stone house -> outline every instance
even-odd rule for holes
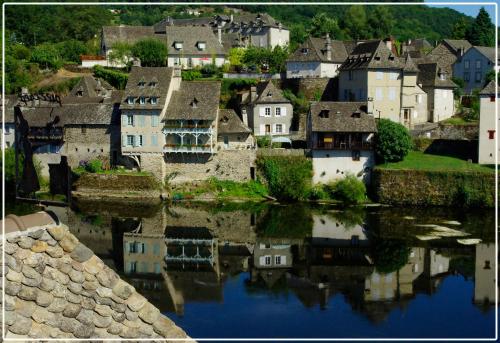
[[[444,39],[428,54],[423,57],[421,63],[437,63],[440,68],[449,75],[453,75],[453,66],[457,59],[473,46],[466,40],[460,40]]]
[[[238,150],[251,149],[255,148],[255,140],[249,127],[241,120],[233,109],[219,109],[218,133],[217,138],[218,146],[218,150],[222,149],[229,150]]]
[[[401,53],[404,54],[408,53],[411,57],[416,59],[424,57],[426,53],[430,52],[433,47],[430,42],[429,42],[424,38],[420,38],[418,39],[410,39],[401,45]]]
[[[131,158],[139,168],[152,172],[161,177],[163,165],[163,148],[165,141],[162,131],[162,122],[174,91],[179,89],[181,81],[180,70],[166,67],[132,67],[120,105],[121,115],[121,149],[122,155]]]
[[[392,41],[375,40],[358,44],[349,55],[349,56],[339,69],[339,100],[344,101],[357,101],[367,102],[367,112],[378,118],[386,118],[409,127],[427,121],[427,114],[426,107],[420,101],[425,96],[425,92],[417,83],[418,68],[410,56],[400,57],[393,52]]]
[[[444,70],[439,67],[437,63],[425,63],[418,65],[419,71],[417,79],[418,83],[426,93],[426,96],[423,96],[422,103],[427,104],[427,112],[428,116],[427,121],[432,122],[438,122],[449,118],[454,115],[454,98],[453,89],[458,86],[451,80],[451,76]],[[426,97],[428,101],[424,101]]]
[[[500,108],[498,99],[500,95],[496,90],[496,85],[494,81],[491,81],[480,93],[480,111],[479,134],[479,143],[478,164],[496,164],[496,151],[498,150],[496,132],[496,121],[498,120],[496,117],[496,111],[500,111]]]
[[[465,85],[464,87],[465,93],[470,94],[474,89],[481,88],[485,85],[487,72],[494,70],[496,49],[495,47],[473,46],[457,59],[453,66],[453,76],[464,80]]]
[[[226,61],[226,54],[222,45],[209,27],[201,26],[190,27],[184,26],[179,27],[175,26],[168,26],[166,29],[166,38],[168,50],[167,66],[172,67],[179,66],[185,69],[206,65],[214,64],[219,67],[223,65]]]
[[[2,120],[4,122],[0,122],[0,133],[2,136],[2,149],[7,148],[13,147],[15,142],[15,126],[14,111],[14,107],[17,103],[17,96],[13,95],[6,95],[4,100],[5,104],[5,111]],[[2,100],[0,95],[0,111],[2,108]]]
[[[341,64],[346,60],[348,53],[343,42],[336,40],[331,40],[328,33],[325,38],[318,38],[310,37],[294,51],[294,52],[286,61],[287,78],[302,78],[313,77],[332,78],[337,75],[337,71]]]
[[[312,102],[307,120],[307,137],[308,147],[311,151],[313,166],[313,183],[326,183],[344,177],[348,174],[352,174],[369,182],[370,170],[375,165],[373,146],[374,135],[377,131],[375,120],[373,116],[367,113],[367,102]]]
[[[251,91],[242,95],[242,117],[244,122],[248,119],[248,126],[252,129],[255,136],[262,136],[266,135],[275,136],[284,136],[289,135],[293,117],[293,107],[290,101],[284,97],[282,91],[273,84],[271,80],[260,83],[255,87],[251,87]]]

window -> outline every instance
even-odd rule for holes
[[[375,91],[376,91],[375,94],[375,100],[383,100],[383,89],[378,87],[377,87]]]
[[[476,69],[481,69],[481,61],[482,60],[478,59],[476,61]]]
[[[302,54],[307,54],[309,51],[309,49],[307,48],[302,48],[301,51]]]
[[[397,80],[399,75],[399,72],[392,72],[388,75],[390,75],[390,80]]]
[[[475,81],[477,82],[481,82],[482,78],[482,73],[480,72],[476,72],[475,75]]]
[[[179,41],[175,42],[174,43],[174,48],[178,50],[181,50],[183,47],[183,42]]]
[[[275,256],[275,265],[281,265],[281,257],[282,256],[279,255]]]
[[[159,122],[159,117],[156,115],[151,115],[151,126],[153,127],[157,127]]]
[[[319,114],[319,117],[322,118],[329,118],[329,110],[321,110]]]
[[[376,79],[379,80],[383,80],[383,72],[379,71],[377,71],[376,74]]]
[[[134,116],[132,115],[127,115],[127,125],[129,126],[133,126],[134,124]]]
[[[145,82],[144,81],[140,81],[138,85],[140,88],[144,88],[145,86]]]
[[[353,150],[352,153],[352,160],[355,161],[360,161],[360,151],[358,150]]]
[[[488,135],[489,139],[495,139],[495,130],[488,130]]]
[[[129,96],[127,100],[128,104],[133,104],[134,102],[134,97]]]
[[[161,272],[161,267],[159,263],[157,262],[155,262],[154,265],[154,273],[156,274],[160,274]]]
[[[157,104],[157,98],[155,97],[151,97],[151,104]]]
[[[197,43],[198,49],[201,50],[205,50],[206,48],[206,42],[203,42],[201,41]]]
[[[422,96],[423,95],[419,94],[417,95],[416,96],[416,101],[419,105],[422,101]]]
[[[276,107],[275,110],[275,116],[277,117],[281,116],[281,109],[280,107]]]
[[[270,117],[271,115],[271,109],[270,107],[266,107],[265,110],[265,115],[266,117]]]
[[[77,96],[78,97],[82,97],[83,96],[83,92],[84,91],[80,90],[79,91],[78,90],[76,94]]]
[[[134,146],[134,136],[132,135],[127,135],[127,146]]]
[[[138,144],[136,145],[140,146],[143,146],[143,135],[139,135],[138,138]]]
[[[470,81],[470,74],[469,72],[465,72],[464,75],[464,81]]]
[[[87,129],[85,125],[84,124],[81,128],[81,132],[82,134],[86,134],[87,133]]]
[[[138,121],[139,127],[145,127],[145,115],[139,115],[138,117]]]
[[[137,262],[130,262],[130,271],[131,273],[135,273],[137,269]]]
[[[276,124],[275,128],[275,132],[278,133],[282,133],[283,131],[283,129],[282,124]]]
[[[349,76],[348,74],[349,80],[353,80],[354,78],[354,72],[351,70],[349,70]]]
[[[464,67],[465,69],[469,69],[470,67],[470,62],[467,58],[465,61],[464,59]]]
[[[224,147],[227,148],[229,147],[229,137],[227,136],[223,136]]]
[[[265,134],[269,134],[271,131],[271,126],[270,124],[266,124],[265,127]]]
[[[132,243],[129,243],[129,252],[131,253],[135,253],[137,252],[136,245],[134,242],[130,242]]]
[[[157,243],[156,242],[153,246],[153,254],[156,255],[160,255],[160,245]]]
[[[158,139],[156,134],[152,134],[151,137],[151,145],[153,146],[157,146],[158,144]]]
[[[174,65],[180,65],[180,58],[176,57],[174,59]]]
[[[139,100],[140,100],[140,104],[145,104],[145,97],[141,96]]]
[[[491,95],[490,98],[490,102],[495,102],[496,97],[493,95]]]
[[[271,256],[265,256],[265,260],[264,258],[265,263],[263,264],[267,265],[271,265]]]
[[[151,82],[150,83],[150,87],[152,88],[156,88],[157,84],[157,82],[153,81]]]
[[[389,90],[389,100],[393,101],[396,100],[396,89],[394,87],[390,87]]]
[[[349,95],[349,91],[350,90],[346,89],[344,91],[344,100],[348,100]]]

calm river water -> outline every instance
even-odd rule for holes
[[[217,338],[366,337],[394,338],[415,337],[443,338],[462,337],[485,338],[494,337],[495,321],[495,232],[493,211],[453,211],[440,208],[426,209],[409,209],[374,207],[344,210],[329,206],[228,204],[224,205],[192,204],[156,205],[80,202],[71,209],[54,209],[75,235],[182,328],[193,338]],[[24,209],[16,208],[7,211],[21,213]]]

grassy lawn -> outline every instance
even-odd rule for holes
[[[95,174],[116,175],[125,175],[140,176],[144,176],[153,175],[149,172],[143,171],[135,171],[123,169],[111,169],[109,170],[102,170],[95,173]],[[72,172],[78,175],[80,175],[84,173],[90,173],[82,167],[78,167],[74,169],[72,169]]]
[[[408,169],[421,170],[444,171],[474,171],[494,173],[494,166],[489,166],[479,165],[475,163],[470,163],[464,160],[452,157],[427,154],[417,151],[411,151],[403,161],[395,163],[389,163],[377,166],[377,167],[385,169]]]
[[[442,123],[452,125],[478,125],[478,121],[468,121],[461,117],[455,116],[453,117],[452,117],[443,121]]]

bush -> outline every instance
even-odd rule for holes
[[[81,161],[79,162],[79,166],[77,169],[77,171],[81,172],[83,168],[83,170],[90,173],[95,173],[102,172],[103,168],[102,161],[95,159],[94,160],[86,161]]]
[[[182,80],[189,81],[191,81],[199,79],[203,76],[200,70],[196,69],[194,69],[190,70],[182,71]]]
[[[271,138],[268,136],[260,136],[256,138],[257,142],[257,146],[260,148],[269,148],[271,145]]]
[[[294,201],[301,200],[307,197],[311,186],[312,170],[312,162],[303,156],[267,156],[261,157],[257,160],[257,165],[264,175],[269,187],[270,193],[278,199],[288,201]]]
[[[356,178],[353,174],[348,174],[343,180],[336,181],[331,184],[327,185],[328,194],[329,192],[331,198],[341,201],[345,204],[358,204],[363,203],[366,199],[366,187],[364,183]]]
[[[160,67],[165,65],[168,52],[166,45],[158,39],[151,38],[147,38],[137,42],[132,48],[132,55],[135,57],[140,59],[142,66],[149,67]]]
[[[310,188],[307,198],[311,200],[317,200],[328,199],[329,195],[325,188],[322,184],[318,184]]]
[[[388,119],[380,119],[378,123],[378,132],[375,141],[376,145],[375,150],[378,162],[395,162],[402,161],[412,148],[412,144],[411,137],[408,130],[403,125],[394,122]]]
[[[433,140],[433,139],[425,137],[417,137],[413,138],[413,150],[415,151],[419,151],[423,152],[432,144]]]
[[[128,80],[128,75],[124,73],[112,70],[106,69],[104,67],[96,65],[93,69],[94,71],[94,76],[105,80],[111,85],[116,88],[121,90],[125,89],[126,84]]]

